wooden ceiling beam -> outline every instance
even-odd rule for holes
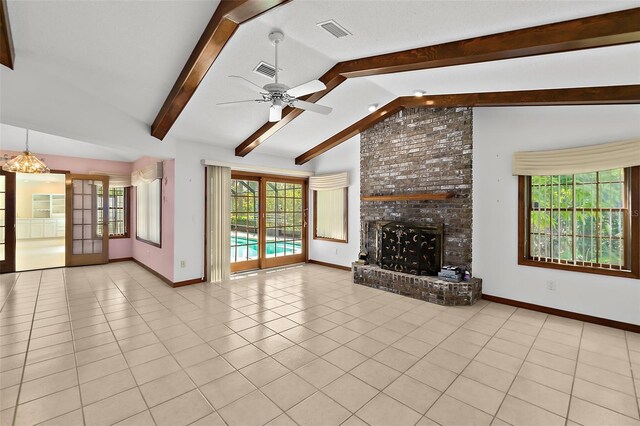
[[[449,107],[494,107],[519,106],[585,105],[640,104],[640,85],[624,85],[622,86],[609,86],[516,91],[449,94],[418,97],[412,96],[400,97],[394,100],[333,136],[302,154],[295,159],[295,164],[301,165],[339,145],[377,123],[403,109],[407,108],[430,107],[436,108]]]
[[[0,64],[12,69],[14,68],[14,61],[15,55],[8,13],[8,6],[6,0],[0,0]]]
[[[431,46],[353,60],[343,64],[342,73],[348,78],[376,75],[451,66],[558,53],[632,43],[640,41],[640,8],[621,11],[532,27]]]
[[[611,46],[640,42],[640,8],[626,10],[522,29],[430,46],[347,61],[339,63],[320,79],[327,78],[327,74],[338,72],[343,79],[333,87],[317,94],[311,102],[317,101],[348,78],[358,77],[493,61]],[[297,109],[288,108],[283,110],[282,121],[265,124],[236,148],[236,155],[245,156],[296,117],[303,112]]]
[[[276,7],[292,0],[222,0],[210,20],[155,119],[151,127],[151,135],[161,140],[165,137],[191,98],[224,47],[240,25]]]

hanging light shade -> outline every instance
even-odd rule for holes
[[[1,168],[5,171],[15,173],[27,173],[34,174],[49,173],[50,170],[43,161],[39,159],[29,151],[29,132],[27,129],[26,144],[26,148],[23,153],[7,161]]]

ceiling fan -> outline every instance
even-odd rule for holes
[[[253,102],[270,103],[269,122],[278,122],[282,117],[282,108],[288,106],[319,113],[326,115],[332,111],[332,108],[298,99],[299,97],[326,89],[326,86],[320,80],[313,80],[295,87],[290,88],[286,85],[279,82],[278,77],[278,44],[282,42],[284,38],[284,34],[279,31],[274,31],[269,34],[269,40],[275,45],[275,82],[266,84],[262,87],[241,76],[233,75],[228,76],[237,82],[253,90],[257,90],[262,98],[256,99],[219,103],[216,105],[226,106]]]

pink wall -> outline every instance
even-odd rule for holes
[[[136,206],[135,187],[132,196],[132,218],[131,235],[133,236],[132,243],[132,257],[162,275],[173,282],[174,258],[174,219],[175,164],[175,160],[164,160],[163,165],[162,204],[162,224],[161,247],[157,247],[135,239],[136,225]],[[132,166],[132,170],[137,170],[160,160],[149,157],[142,157],[134,162]]]
[[[129,174],[132,170],[132,163],[118,161],[102,160],[73,157],[50,155],[47,154],[44,158],[47,165],[51,170],[67,171],[78,174],[86,174],[92,171],[98,171],[117,174]],[[132,238],[122,238],[118,239],[111,239],[109,242],[109,259],[129,258],[133,257],[132,252]],[[0,150],[0,156],[8,155],[12,157],[21,154],[17,152]],[[134,221],[134,213],[130,217]],[[130,232],[130,235],[136,235]]]
[[[130,220],[130,238],[110,239],[109,244],[109,259],[128,258],[132,257],[173,282],[174,256],[174,216],[175,160],[167,160],[163,162],[164,177],[162,187],[162,225],[161,248],[136,240],[136,205],[135,188],[131,188]],[[125,162],[50,155],[46,155],[44,158],[48,167],[53,170],[67,171],[78,174],[87,174],[92,171],[96,171],[117,174],[129,174],[150,164],[161,160],[149,157],[142,157],[133,163]],[[0,156],[7,154],[12,157],[20,153],[0,150]]]

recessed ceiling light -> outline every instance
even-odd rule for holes
[[[420,90],[415,90],[414,92],[414,96],[418,97],[422,97],[422,96],[426,95],[426,91]]]
[[[368,107],[368,111],[371,112],[373,112],[377,110],[378,108],[378,104],[370,104]]]

